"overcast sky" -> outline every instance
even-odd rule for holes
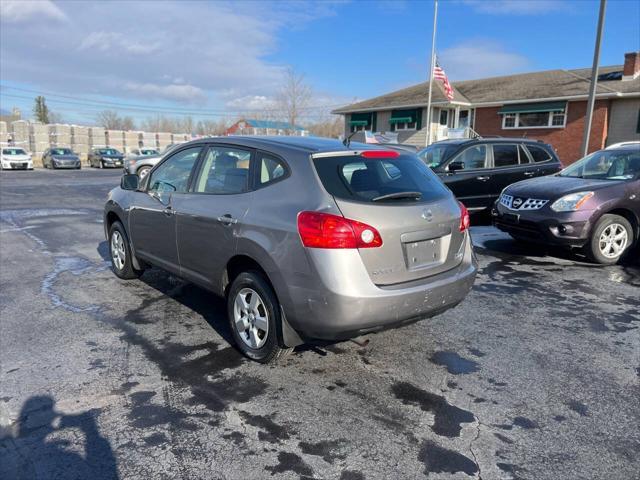
[[[271,105],[288,65],[305,74],[315,93],[314,105],[335,105],[384,93],[425,80],[431,39],[432,2],[388,1],[375,2],[343,1],[238,2],[28,1],[0,0],[0,108],[9,111],[14,104],[29,112],[35,92],[44,92],[52,108],[70,122],[91,121],[102,107],[83,103],[90,99],[132,105],[139,109],[122,112],[143,118],[155,109],[199,112],[206,108],[212,118]],[[598,2],[589,0],[523,0],[511,1],[441,0],[437,45],[440,62],[452,80],[485,77],[525,71],[591,66]],[[622,64],[624,52],[640,50],[640,2],[633,0],[609,0],[602,56],[602,65]]]

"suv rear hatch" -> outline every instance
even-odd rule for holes
[[[363,152],[339,152],[315,154],[313,160],[316,170],[325,189],[331,194],[344,217],[368,224],[380,233],[383,243],[380,247],[359,249],[360,256],[373,282],[379,286],[391,285],[421,279],[455,268],[462,260],[464,233],[460,231],[461,208],[451,193],[428,167],[414,155],[390,151],[372,150]]]

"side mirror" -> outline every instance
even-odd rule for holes
[[[139,177],[135,174],[124,174],[121,179],[120,185],[123,190],[137,190],[139,185]]]
[[[462,170],[465,168],[465,164],[463,162],[459,161],[454,161],[449,164],[447,168],[449,172],[453,172],[457,171]]]

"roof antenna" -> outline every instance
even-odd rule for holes
[[[350,147],[351,139],[358,131],[357,130],[353,132],[342,141],[343,145],[348,148]]]

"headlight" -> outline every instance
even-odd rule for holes
[[[588,191],[590,192],[578,192],[566,195],[555,201],[551,206],[551,210],[558,212],[564,212],[575,211],[579,209],[584,203],[594,195],[594,192]]]

